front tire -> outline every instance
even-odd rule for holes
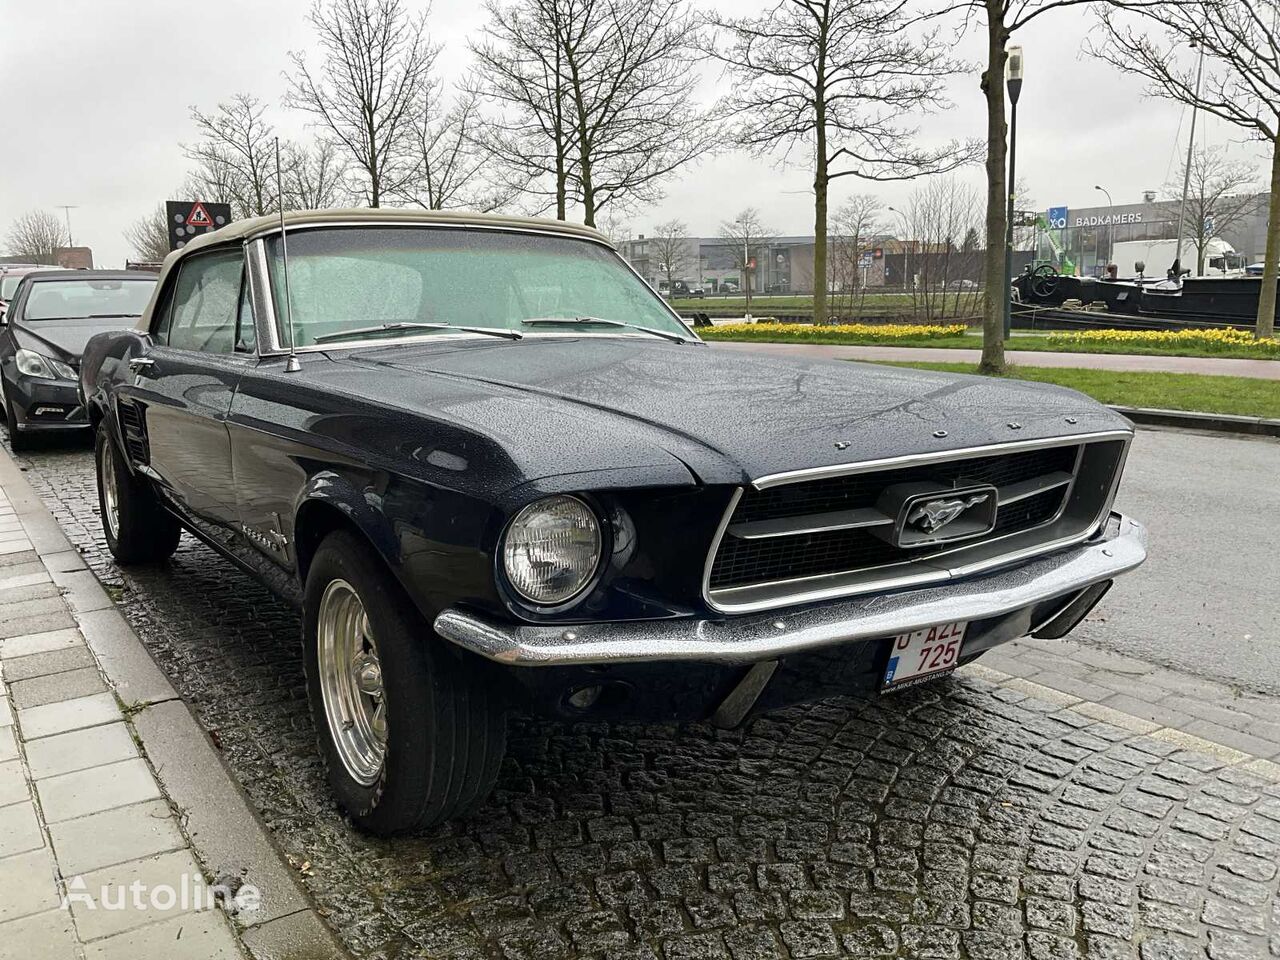
[[[311,562],[304,593],[304,654],[309,698],[320,750],[335,797],[361,829],[383,836],[419,829],[474,812],[485,802],[496,780],[505,748],[505,711],[500,696],[482,674],[483,665],[458,656],[439,641],[377,555],[363,539],[347,531],[336,531],[324,539]]]
[[[163,508],[149,484],[142,478],[131,473],[110,432],[107,422],[103,419],[96,430],[95,447],[100,511],[107,545],[115,559],[122,564],[154,563],[162,561],[174,554],[182,531],[175,517]]]
[[[29,438],[20,432],[18,426],[16,412],[10,400],[0,385],[0,399],[2,397],[6,424],[10,445],[14,452],[21,452],[30,448]]]

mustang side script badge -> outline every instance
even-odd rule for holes
[[[956,488],[948,488],[936,483],[920,482],[899,484],[887,487],[877,502],[877,510],[896,519],[894,524],[868,528],[872,532],[900,548],[923,547],[981,536],[991,532],[995,527],[998,504],[998,492],[994,486],[987,484]]]

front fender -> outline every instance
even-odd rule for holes
[[[323,471],[311,477],[299,493],[294,511],[293,536],[300,580],[305,583],[306,573],[315,550],[324,536],[334,528],[335,515],[342,518],[346,525],[358,530],[393,569],[399,567],[399,552],[394,532],[384,513],[376,505],[377,495],[369,490],[362,490],[348,479],[332,471]]]

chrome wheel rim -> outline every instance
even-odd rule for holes
[[[385,762],[387,735],[386,707],[380,662],[377,649],[363,604],[354,588],[346,580],[336,579],[328,584],[321,599],[317,619],[318,671],[327,724],[340,759],[349,775],[362,786],[369,786],[377,780]]]
[[[108,441],[102,444],[100,458],[100,477],[104,514],[104,522],[112,538],[118,540],[119,522],[118,496],[114,460]]]

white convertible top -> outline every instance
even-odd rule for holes
[[[405,225],[419,224],[498,229],[504,228],[576,236],[613,247],[612,242],[601,232],[585,225],[545,218],[525,217],[462,211],[447,211],[397,208],[337,208],[333,209],[288,211],[284,215],[285,228],[330,224]],[[152,310],[165,279],[183,258],[212,246],[279,232],[281,223],[279,213],[233,222],[217,230],[200,235],[165,257],[153,295],[136,328],[143,330],[149,329]]]
[[[334,209],[289,211],[283,215],[286,228],[321,224],[381,224],[404,225],[416,224],[507,228],[576,235],[612,246],[611,240],[594,228],[574,223],[544,218],[523,217],[462,211],[448,211],[390,208],[338,208]],[[277,213],[233,222],[215,231],[200,235],[165,258],[164,273],[176,261],[187,255],[216,244],[246,239],[279,231],[281,219]]]

